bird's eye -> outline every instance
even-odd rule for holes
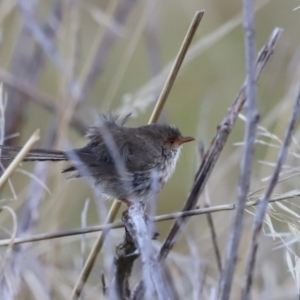
[[[170,144],[173,144],[174,143],[174,139],[172,137],[169,141]]]

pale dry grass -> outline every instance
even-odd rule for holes
[[[186,9],[179,14],[176,5],[185,6],[179,2],[157,4],[156,8],[161,16],[160,38],[164,68],[154,77],[150,78],[141,71],[143,67],[143,36],[141,28],[146,25],[146,5],[135,4],[128,16],[128,23],[113,19],[118,2],[112,1],[102,7],[92,1],[86,4],[76,0],[75,6],[65,10],[55,50],[59,52],[64,65],[70,72],[61,71],[47,56],[46,72],[41,75],[38,89],[52,95],[53,107],[57,107],[57,113],[51,115],[31,104],[27,122],[23,123],[20,132],[22,145],[33,130],[41,126],[42,138],[53,137],[51,147],[63,149],[71,145],[82,146],[86,140],[75,134],[69,124],[74,115],[92,126],[94,111],[102,107],[115,108],[120,112],[133,111],[136,119],[130,122],[136,125],[145,123],[151,107],[160,91],[176,55],[172,31],[179,46],[186,26],[180,24],[190,20],[195,9],[207,8],[203,27],[189,51],[171,95],[165,117],[170,123],[176,123],[186,131],[196,132],[197,125],[205,139],[206,149],[239,86],[244,75],[235,65],[243,69],[243,59],[234,61],[228,66],[225,62],[232,51],[239,58],[243,50],[241,33],[242,16],[235,2],[228,2],[225,12],[213,13],[223,4],[219,1],[186,4]],[[286,200],[270,204],[265,223],[253,288],[253,299],[295,299],[299,286],[299,199],[298,181],[299,165],[299,130],[297,130],[276,190],[276,196]],[[44,178],[23,163],[18,173],[12,176],[0,199],[17,213],[17,222],[31,193],[30,182],[36,182],[42,189],[40,202],[33,210],[36,220],[28,234],[51,232],[103,223],[112,202],[96,203],[96,197],[88,184],[76,181],[69,182],[60,174],[61,164],[53,165],[44,170],[50,177]],[[13,282],[19,299],[68,299],[97,234],[93,233],[29,244],[22,249],[22,256],[17,261],[20,271]],[[299,66],[294,63],[288,69],[277,70],[274,61],[280,61],[285,65],[293,60],[287,57],[293,55],[296,62],[299,56],[294,46],[285,40],[273,57],[271,65],[258,89],[263,91],[263,97],[259,96],[261,119],[256,142],[258,153],[256,157],[251,189],[249,200],[260,199],[275,162],[275,157],[281,145],[283,132],[298,82]],[[194,216],[182,233],[182,237],[168,258],[167,264],[179,297],[189,299],[216,299],[219,273],[211,240],[211,234],[205,218]],[[211,206],[235,202],[237,171],[241,155],[241,148],[232,146],[242,139],[240,129],[244,125],[240,121],[207,185]],[[170,184],[165,187],[158,205],[159,214],[178,211],[191,185],[198,161],[197,150],[191,151],[187,149]],[[106,282],[109,282],[114,251],[123,234],[122,228],[109,233],[110,239],[97,261],[84,290],[84,299],[102,299],[101,273],[105,274]],[[1,1],[0,25],[2,29],[0,64],[2,68],[10,72],[7,63],[12,57],[13,44],[9,39],[16,40],[19,28],[10,29],[16,21],[21,23],[20,13],[11,1]],[[251,225],[253,208],[245,221],[246,226],[239,254],[237,270],[233,288],[232,299],[239,299]],[[109,32],[115,34],[110,53],[106,54],[101,72],[102,80],[85,89],[99,47]],[[212,214],[218,243],[223,261],[232,213],[226,211],[218,214]],[[260,23],[262,19],[271,18],[267,12],[278,7],[268,1],[259,1],[257,9],[257,35],[261,42],[269,34]],[[11,215],[5,211],[0,214],[1,239],[8,239],[14,231]],[[4,136],[4,112],[5,102],[1,98],[0,113],[1,141],[14,136]],[[169,224],[157,225],[162,237],[154,244],[158,251],[164,238],[168,231]],[[94,37],[83,44],[79,29],[84,27]],[[138,264],[132,276],[132,283],[139,281],[141,271]],[[273,19],[268,19],[272,26],[284,21],[285,15],[280,18],[274,14]],[[208,104],[199,118],[199,101],[203,98]],[[292,34],[287,21],[285,33],[291,40],[298,40],[297,36]],[[1,264],[14,254],[5,255],[7,248],[1,248]],[[279,74],[286,87],[276,87],[277,79],[274,69]],[[285,97],[278,97],[264,88],[266,86]],[[37,18],[41,22],[46,10],[43,6],[43,14]],[[265,85],[265,77],[270,78],[271,83]],[[195,87],[195,93],[191,92],[190,82]],[[166,49],[169,41],[173,49]],[[115,64],[110,59],[110,55],[114,56]],[[198,203],[204,203],[201,196]],[[86,14],[92,19],[87,21]]]

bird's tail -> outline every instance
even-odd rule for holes
[[[36,148],[29,151],[25,158],[24,157],[23,161],[64,161],[69,160],[65,152],[56,150],[40,149]],[[0,161],[10,161],[14,159],[20,151],[23,148],[19,147],[11,146],[0,145]]]

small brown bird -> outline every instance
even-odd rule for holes
[[[76,173],[72,177],[91,176],[95,184],[104,195],[121,200],[129,206],[132,202],[145,200],[157,195],[174,171],[180,152],[181,146],[185,143],[195,140],[193,137],[183,137],[178,128],[173,126],[158,124],[147,125],[135,128],[123,127],[129,116],[128,114],[124,119],[118,116],[108,115],[100,115],[100,122],[99,126],[89,128],[87,135],[89,142],[85,147],[64,152],[60,151],[44,149],[32,149],[25,158],[24,161],[71,161],[72,165],[62,170],[62,173],[75,171]],[[1,160],[11,160],[17,155],[21,147],[0,146],[1,156]]]

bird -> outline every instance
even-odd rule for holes
[[[184,137],[176,126],[172,126],[165,124],[151,124],[138,127],[130,127],[124,126],[131,114],[121,117],[116,114],[99,114],[99,121],[97,125],[89,128],[86,135],[88,142],[84,147],[65,151],[54,150],[38,148],[30,150],[23,161],[70,161],[71,165],[62,170],[62,173],[73,172],[69,178],[76,178],[86,176],[90,177],[103,195],[108,198],[115,198],[130,206],[137,201],[145,201],[157,196],[160,191],[173,173],[183,144],[195,140],[195,138],[188,136]],[[5,161],[9,161],[13,159],[21,149],[21,147],[1,145],[0,148],[0,160]]]

